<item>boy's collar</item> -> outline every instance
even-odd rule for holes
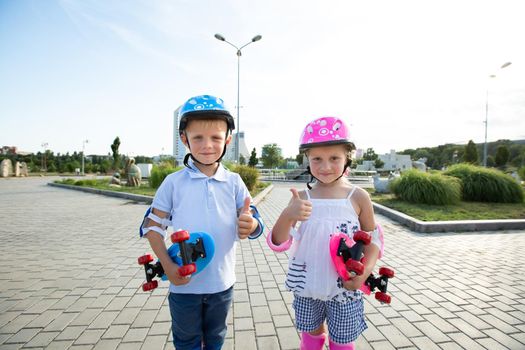
[[[189,158],[188,163],[191,167],[187,168],[189,171],[190,177],[195,178],[197,178],[208,177],[208,176],[200,171],[195,165],[193,159]],[[213,175],[209,177],[212,178],[218,181],[227,181],[226,174],[226,170],[220,162],[214,175]]]

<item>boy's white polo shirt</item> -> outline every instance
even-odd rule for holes
[[[200,273],[192,277],[188,284],[180,286],[170,285],[170,292],[199,294],[216,293],[226,290],[235,283],[235,251],[238,239],[238,210],[242,208],[246,197],[251,197],[239,174],[228,171],[220,164],[215,174],[209,177],[198,170],[190,160],[190,168],[185,168],[167,176],[157,191],[153,200],[152,207],[172,214],[172,226],[174,230],[183,229],[193,233],[199,231],[209,233],[215,241],[215,254],[209,265]]]

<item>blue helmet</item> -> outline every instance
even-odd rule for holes
[[[186,129],[189,118],[202,119],[222,119],[226,121],[228,129],[230,132],[235,129],[234,118],[225,106],[222,99],[211,95],[199,95],[201,96],[196,96],[189,99],[183,104],[179,110],[179,132],[181,133]]]

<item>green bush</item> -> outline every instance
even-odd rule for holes
[[[259,172],[254,168],[247,166],[243,165],[239,165],[232,168],[232,171],[238,173],[242,179],[246,186],[250,192],[254,190],[256,187],[258,182]]]
[[[465,164],[458,164],[451,167],[444,172],[445,175],[452,176],[461,179],[462,183],[462,195],[464,200],[469,201],[509,203],[522,203],[524,199],[524,194],[521,187],[511,176],[507,175],[500,171],[495,169],[489,169],[482,167]]]
[[[77,180],[76,180],[72,178],[65,178],[67,179],[63,179],[59,181],[55,181],[62,184],[73,185],[74,185]]]
[[[79,186],[96,186],[97,184],[97,180],[93,179],[82,179],[84,180],[79,180],[75,181],[74,185]]]
[[[160,185],[168,175],[172,173],[181,169],[183,167],[179,167],[175,168],[170,164],[166,163],[161,163],[158,165],[156,165],[152,168],[149,180],[150,184],[151,187],[157,189]]]
[[[403,173],[401,177],[394,180],[390,185],[390,190],[400,199],[414,203],[442,205],[453,204],[458,203],[461,198],[461,181],[455,178],[438,174],[425,173],[417,170],[411,170]]]
[[[521,166],[523,167],[519,168],[518,173],[522,181],[525,181],[525,166]]]

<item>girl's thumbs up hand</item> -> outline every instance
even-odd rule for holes
[[[289,203],[287,208],[285,210],[286,214],[290,220],[301,221],[309,220],[308,219],[311,213],[312,205],[310,201],[301,199],[298,192],[296,188],[291,188],[292,197]]]
[[[244,204],[239,214],[238,221],[238,234],[241,239],[245,239],[256,229],[257,225],[257,221],[253,217],[250,208],[251,199],[248,197],[244,199]]]

